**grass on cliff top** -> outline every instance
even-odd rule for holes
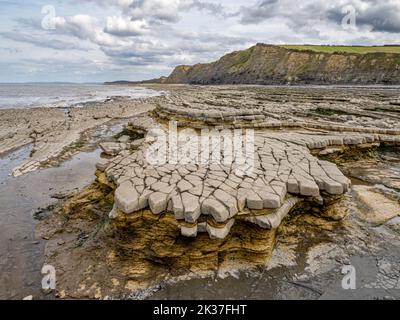
[[[238,52],[236,56],[235,55],[235,60],[233,66],[236,67],[241,67],[245,65],[249,60],[251,56],[253,50],[252,51],[252,48],[246,50]]]
[[[344,53],[354,53],[358,54],[377,53],[396,53],[400,54],[400,46],[333,46],[311,45],[283,45],[279,46],[288,49],[292,49],[306,51],[304,50],[309,50],[317,52],[328,53],[333,53],[337,52]]]

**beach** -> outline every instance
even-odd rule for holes
[[[133,116],[150,110],[152,107],[150,103],[141,101],[133,100],[129,98],[116,97],[106,102],[93,103],[86,103],[84,107],[70,107],[64,108],[52,107],[21,109],[0,109],[0,117],[1,121],[0,138],[1,144],[0,155],[31,143],[33,144],[32,156],[29,161],[14,170],[13,175],[19,175],[34,170],[43,163],[49,160],[53,157],[59,156],[68,147],[79,142],[83,133],[88,130],[97,127],[110,121],[110,120],[128,118]]]
[[[400,128],[396,104],[399,100],[398,90],[389,88],[321,87],[148,85],[151,90],[166,93],[161,96],[136,99],[114,97],[102,102],[90,102],[78,107],[12,109],[0,110],[2,198],[1,224],[4,238],[2,273],[7,285],[0,294],[6,298],[21,299],[31,294],[38,298],[142,299],[149,298],[212,298],[216,293],[221,298],[275,298],[328,299],[344,293],[341,284],[343,266],[352,263],[361,268],[368,284],[375,283],[375,290],[348,291],[349,297],[365,299],[388,296],[399,298],[389,277],[397,272],[398,253],[394,248],[400,241],[398,231],[399,201],[399,156]],[[152,166],[141,157],[157,138],[150,133],[153,129],[168,130],[172,120],[176,124],[178,133],[183,129],[254,130],[255,155],[254,172],[245,177],[235,176],[231,168],[208,166],[204,176],[200,163]],[[57,290],[44,294],[40,288],[40,270],[43,264],[53,265],[57,271]],[[183,208],[172,199],[175,195],[183,202]],[[237,194],[238,189],[244,192],[244,198]],[[17,282],[25,277],[31,281]]]

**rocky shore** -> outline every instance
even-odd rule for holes
[[[82,107],[60,108],[7,109],[0,110],[0,155],[19,148],[25,145],[33,144],[33,148],[31,156],[29,160],[13,170],[13,175],[18,176],[35,170],[47,162],[58,157],[75,145],[79,145],[81,139],[85,132],[89,130],[100,126],[114,119],[125,119],[152,109],[151,100],[156,98],[151,98],[145,102],[144,100],[133,100],[126,98],[113,98],[104,103],[89,103]]]
[[[351,255],[376,251],[367,239],[376,237],[379,244],[400,242],[397,230],[400,211],[397,161],[400,142],[399,110],[397,104],[400,100],[398,90],[387,88],[281,87],[233,86],[211,87],[153,85],[152,89],[168,90],[167,96],[137,101],[114,100],[105,104],[79,109],[46,111],[51,117],[44,118],[45,110],[30,111],[17,117],[16,110],[0,112],[0,118],[5,120],[1,129],[4,152],[28,143],[34,143],[31,160],[14,169],[13,174],[17,176],[44,166],[51,160],[70,154],[78,147],[74,144],[96,127],[116,118],[129,118],[129,124],[116,136],[100,143],[103,154],[96,166],[96,182],[62,201],[54,213],[39,223],[38,235],[47,241],[45,261],[56,267],[58,274],[57,298],[147,297],[161,282],[167,287],[182,280],[215,276],[221,279],[241,271],[262,271],[262,276],[277,268],[300,268],[311,277],[332,265],[332,259],[348,264]],[[373,235],[368,224],[389,229],[390,235]],[[240,146],[241,153],[227,153],[231,140],[235,143],[231,151]],[[298,263],[303,256],[308,256],[308,262]],[[335,250],[316,249],[326,245]],[[206,128],[209,136],[201,136]],[[289,276],[282,271],[279,277]],[[354,246],[346,248],[346,241]]]
[[[317,158],[314,154],[322,156],[345,151],[347,149],[367,149],[385,144],[396,145],[400,143],[400,128],[393,121],[391,113],[377,115],[373,113],[375,126],[365,117],[356,117],[364,107],[353,104],[351,108],[341,107],[332,108],[330,101],[325,109],[323,103],[318,103],[319,110],[351,115],[338,123],[332,116],[314,115],[312,119],[300,115],[313,112],[315,107],[311,106],[296,110],[297,115],[291,113],[291,105],[279,105],[279,111],[273,117],[274,105],[256,103],[261,97],[251,95],[264,93],[262,89],[249,89],[241,94],[246,107],[233,104],[228,97],[235,96],[237,88],[216,89],[197,88],[195,94],[186,93],[168,97],[153,110],[153,118],[160,121],[160,139],[150,131],[146,139],[138,140],[135,147],[130,146],[112,158],[98,163],[98,169],[105,172],[106,178],[116,186],[114,207],[110,215],[111,219],[123,214],[130,214],[149,208],[155,216],[170,211],[180,223],[182,236],[194,237],[204,231],[213,239],[225,239],[237,219],[244,219],[266,229],[277,228],[286,215],[301,201],[313,201],[323,204],[325,198],[344,194],[350,190],[350,180],[332,163]],[[176,158],[182,159],[182,149],[195,151],[188,162],[177,161],[154,165],[146,157],[153,144],[163,137],[163,122],[174,121],[182,128],[200,129],[207,126],[214,126],[216,131],[224,134],[218,138],[218,163],[201,163],[201,158],[210,159],[216,155],[212,144],[207,138],[206,141],[178,139],[176,146]],[[236,129],[240,139],[236,143],[242,144],[242,131],[245,128],[255,128],[251,156],[244,156],[240,165],[236,158],[226,164],[224,156],[224,142],[232,132],[228,129]],[[162,152],[171,154],[171,137]],[[226,99],[210,97],[214,94],[226,94]],[[114,151],[103,147],[105,152],[115,155]],[[148,130],[157,126],[150,123]]]

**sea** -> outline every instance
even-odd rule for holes
[[[3,84],[0,84],[0,109],[26,108],[43,107],[59,107],[63,108],[73,106],[82,106],[86,103],[91,102],[101,102],[113,97],[127,97],[133,99],[143,98],[162,95],[162,92],[140,87],[121,85],[85,84],[18,84]]]

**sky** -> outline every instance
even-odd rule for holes
[[[400,44],[400,0],[203,0],[11,0],[0,0],[0,82],[99,82],[119,80],[143,80],[169,75],[175,66],[183,64],[193,64],[214,61],[226,53],[247,48],[257,43],[280,44],[382,45],[387,44]]]

